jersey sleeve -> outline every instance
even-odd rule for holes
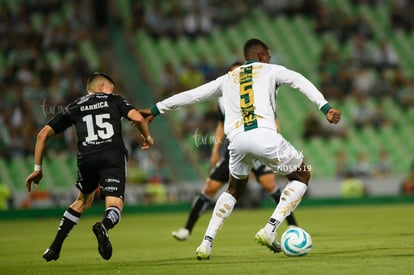
[[[199,87],[182,92],[165,99],[157,103],[151,109],[154,115],[165,112],[171,110],[180,108],[184,106],[192,104],[209,100],[221,96],[222,92],[220,88],[223,80],[226,75],[225,75],[214,80],[200,86]]]
[[[301,74],[281,66],[279,66],[279,70],[278,68],[276,73],[275,71],[276,81],[280,84],[285,84],[290,86],[298,90],[308,98],[312,102],[317,105],[320,110],[324,112],[324,108],[329,105],[328,102],[320,91],[306,78]]]
[[[56,135],[62,132],[68,128],[73,124],[71,119],[67,108],[66,107],[65,111],[59,113],[53,116],[52,119],[46,124],[48,125],[54,130]]]
[[[121,112],[122,116],[128,118],[128,114],[130,110],[134,109],[136,108],[125,99],[123,97],[119,96],[118,103],[119,108]]]

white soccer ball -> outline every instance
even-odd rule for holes
[[[287,229],[282,235],[281,238],[281,246],[283,253],[287,256],[304,256],[308,254],[312,248],[312,240],[310,234],[302,228],[297,227]]]

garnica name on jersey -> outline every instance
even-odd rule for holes
[[[91,105],[84,105],[80,107],[80,111],[86,111],[98,109],[102,108],[109,107],[107,101],[101,101],[103,102],[99,102]]]

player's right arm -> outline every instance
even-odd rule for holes
[[[144,142],[141,148],[143,149],[147,149],[151,146],[152,146],[154,142],[150,134],[149,128],[146,119],[142,116],[140,112],[135,109],[131,109],[128,113],[127,117],[128,117],[143,136]]]
[[[39,183],[43,176],[42,171],[42,163],[43,157],[47,142],[49,138],[55,135],[54,129],[50,126],[46,124],[40,131],[37,136],[36,141],[35,147],[34,166],[34,171],[26,178],[25,183],[27,191],[30,192],[31,190],[31,185],[33,182],[36,189]]]
[[[222,95],[221,86],[226,75],[223,76],[202,85],[193,89],[188,90],[174,95],[156,103],[150,109],[151,112],[149,113],[148,109],[140,110],[141,114],[149,121],[161,113],[165,113],[167,111],[178,109],[187,105],[202,102],[216,98]]]

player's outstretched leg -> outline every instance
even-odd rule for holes
[[[293,212],[287,216],[286,217],[286,221],[289,227],[293,227],[298,226],[298,225],[294,216]],[[281,189],[278,187],[276,191],[269,195],[273,198],[274,202],[275,200],[276,205],[278,204],[281,196]]]
[[[92,229],[97,238],[98,244],[98,250],[103,259],[107,260],[111,258],[112,254],[112,246],[108,234],[108,230],[112,229],[119,221],[121,217],[121,211],[119,207],[113,206],[108,206],[103,216],[102,222],[97,222],[93,225]]]
[[[81,213],[78,212],[69,207],[64,213],[61,220],[57,233],[54,240],[48,249],[47,248],[42,257],[48,262],[53,260],[57,260],[59,258],[62,245],[64,241],[79,220]]]
[[[100,222],[96,222],[93,226],[92,229],[97,239],[98,243],[98,250],[103,259],[108,260],[111,258],[112,254],[112,246],[110,241],[108,235],[107,231],[104,225]]]
[[[281,246],[277,247],[276,237],[276,231],[281,223],[286,218],[287,214],[293,212],[305,193],[308,186],[302,182],[296,181],[291,181],[285,188],[282,194],[283,194],[280,200],[268,222],[256,235],[256,240],[259,244],[264,245],[268,247],[274,252],[280,252],[280,247]],[[272,246],[275,244],[276,246]]]
[[[194,200],[192,206],[189,216],[187,220],[186,225],[184,228],[180,228],[177,230],[172,232],[172,235],[176,240],[183,241],[187,240],[190,236],[192,230],[195,224],[199,218],[205,211],[210,204],[212,199],[208,197],[202,193],[200,193]]]
[[[227,217],[229,217],[233,209],[236,202],[236,198],[228,192],[223,192],[220,196],[217,201],[211,217],[210,221],[203,239],[200,245],[196,250],[196,258],[199,260],[206,260],[210,258],[212,247],[212,243],[217,234],[219,230],[222,226]]]

